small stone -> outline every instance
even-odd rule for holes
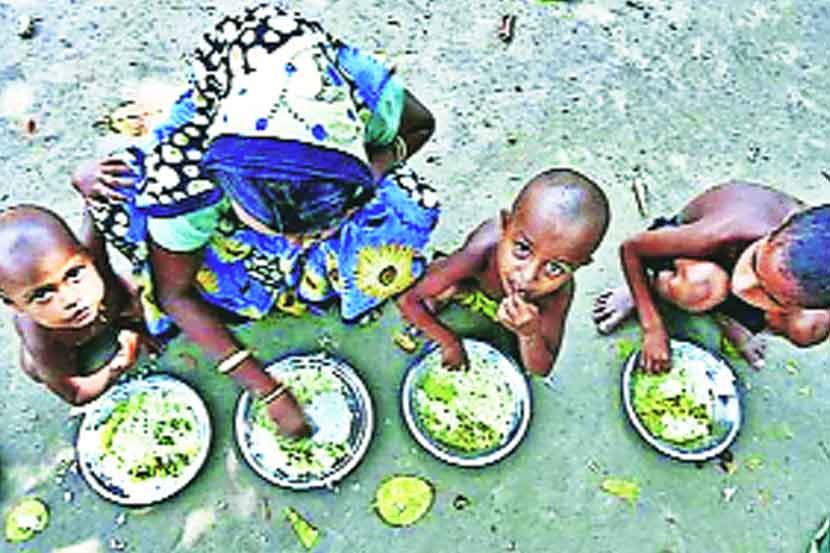
[[[17,23],[17,33],[19,37],[26,39],[32,38],[35,33],[35,19],[28,15],[23,15],[18,18]]]
[[[457,510],[463,510],[470,506],[471,501],[467,497],[462,494],[457,494],[453,501],[453,507]]]
[[[73,499],[73,495],[71,491],[65,491],[63,495],[64,502],[66,503],[70,503]]]
[[[122,513],[117,516],[115,521],[117,526],[123,526],[126,522],[127,518],[127,514],[126,513]]]
[[[126,542],[117,538],[110,538],[108,545],[111,550],[118,551],[123,551],[126,547]]]

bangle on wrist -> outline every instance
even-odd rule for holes
[[[238,368],[238,366],[252,355],[251,350],[239,350],[230,355],[220,362],[217,367],[217,371],[221,374],[229,374]]]
[[[408,154],[408,147],[406,142],[402,136],[396,135],[394,142],[394,153],[395,163],[398,164],[402,163],[406,158]]]
[[[261,401],[264,403],[269,404],[288,391],[287,386],[283,383],[279,383],[273,390],[261,398]]]

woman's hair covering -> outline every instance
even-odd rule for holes
[[[797,213],[792,216],[774,232],[770,238],[770,246],[783,248],[784,271],[795,281],[797,292],[796,300],[802,307],[819,308],[830,307],[830,205],[821,205]]]

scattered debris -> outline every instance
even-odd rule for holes
[[[636,176],[632,179],[631,187],[634,194],[638,210],[641,216],[644,217],[648,217],[648,190],[643,180],[640,177]]]
[[[17,21],[17,33],[20,38],[29,39],[35,35],[36,27],[36,19],[28,15],[21,15]]]
[[[830,180],[830,172],[825,171],[821,171],[822,176],[824,176],[829,182]]]
[[[791,376],[795,376],[798,375],[799,371],[796,362],[793,360],[788,360],[785,366],[787,373],[791,375]]]
[[[733,497],[737,491],[737,487],[727,487],[722,490],[722,495],[724,502],[730,502]]]
[[[802,386],[804,387],[799,388],[798,392],[801,396],[806,397],[810,397],[812,394],[812,390],[810,386],[808,385]]]
[[[821,524],[812,539],[807,553],[824,553],[830,550],[830,516],[826,516],[823,520]]]
[[[127,543],[122,540],[113,537],[109,540],[108,545],[109,549],[115,551],[122,551],[126,549]]]
[[[40,499],[32,497],[27,497],[22,500],[7,513],[5,520],[5,536],[7,541],[11,543],[19,543],[27,541],[31,539],[38,533],[44,530],[48,524],[49,520],[49,513],[47,507]]]
[[[394,335],[393,340],[396,345],[402,350],[407,353],[412,353],[418,348],[418,343],[410,328],[406,328],[399,331]]]
[[[457,510],[463,510],[470,506],[471,502],[467,497],[462,494],[458,494],[453,500],[453,507]]]
[[[63,495],[63,499],[65,503],[71,503],[73,499],[73,492],[66,490]]]
[[[746,459],[744,466],[750,471],[754,471],[759,469],[763,467],[764,463],[763,459],[760,456],[754,455]]]
[[[819,441],[818,444],[823,453],[829,462],[830,462],[830,449],[823,441]]]
[[[596,474],[599,474],[601,470],[599,463],[592,459],[588,461],[586,465],[588,469],[592,472]]]
[[[264,521],[270,521],[272,517],[272,513],[268,499],[263,497],[260,504],[260,513]]]
[[[603,491],[610,494],[625,500],[634,505],[639,497],[640,491],[640,486],[635,482],[623,479],[610,478],[603,481],[600,486]]]
[[[116,517],[115,522],[117,526],[123,526],[126,522],[127,518],[127,514],[125,513],[121,513]]]
[[[290,523],[295,534],[300,543],[308,550],[314,549],[319,540],[319,531],[312,525],[297,511],[290,507],[286,507],[285,512],[286,519]]]
[[[498,32],[498,37],[503,43],[508,44],[513,40],[515,29],[516,16],[511,14],[507,14],[502,17],[501,26]]]

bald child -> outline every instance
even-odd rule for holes
[[[29,205],[21,205],[0,211],[0,298],[14,312],[14,325],[22,343],[20,362],[23,371],[34,380],[41,383],[70,404],[82,405],[100,396],[122,373],[133,365],[138,355],[141,322],[140,311],[124,283],[116,276],[110,265],[103,242],[88,219],[84,223],[81,240],[77,239],[61,218],[47,209]],[[79,364],[79,349],[86,343],[112,329],[118,330],[119,350],[107,364],[92,374],[86,376]]]
[[[441,346],[444,367],[455,368],[466,365],[466,354],[457,335],[436,317],[436,306],[464,290],[476,289],[498,303],[497,320],[516,335],[523,365],[530,373],[546,376],[554,365],[561,345],[564,325],[575,291],[574,274],[577,269],[589,264],[608,227],[610,215],[607,197],[594,182],[574,170],[556,167],[535,176],[520,191],[510,211],[502,210],[500,215],[484,222],[470,234],[462,247],[447,257],[431,264],[424,277],[400,298],[399,306],[404,317]]]

